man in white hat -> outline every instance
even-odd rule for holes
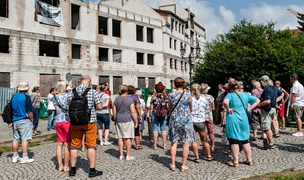
[[[27,82],[20,82],[17,87],[19,92],[12,97],[11,103],[12,101],[13,117],[13,136],[12,149],[13,153],[12,162],[15,163],[19,161],[21,162],[19,163],[30,163],[34,161],[34,159],[30,159],[28,156],[28,140],[32,140],[33,118],[33,112],[32,103],[30,98],[26,93],[28,92],[29,86]],[[19,157],[18,152],[19,145],[19,141],[22,141],[22,158]]]

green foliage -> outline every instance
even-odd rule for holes
[[[216,39],[206,45],[206,51],[200,62],[195,67],[195,73],[194,82],[200,83],[204,82],[209,84],[209,86],[216,87],[220,83],[226,83],[229,77],[233,77],[239,80],[249,83],[253,79],[258,79],[265,74],[274,80],[281,80],[283,88],[284,87],[290,86],[289,79],[290,74],[297,73],[301,79],[304,75],[304,36],[302,35],[292,34],[289,30],[279,31],[275,31],[274,28],[275,23],[271,22],[264,24],[254,24],[246,20],[243,20],[232,27],[228,33],[218,35]]]
[[[51,135],[49,138],[48,138],[43,141],[47,141],[56,142],[57,141],[57,137],[56,134]]]

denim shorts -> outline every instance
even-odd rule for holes
[[[24,120],[20,120],[13,122],[13,140],[14,142],[23,141],[31,140],[32,138],[33,123],[28,119],[22,119]]]
[[[98,130],[101,130],[103,126],[104,123],[105,129],[109,130],[107,129],[110,129],[110,120],[109,113],[101,114],[97,113],[97,124]]]
[[[160,128],[161,133],[162,132],[166,132],[167,128],[166,130],[166,120],[167,116],[163,117],[156,117],[155,113],[153,113],[152,116],[153,132],[158,132]]]

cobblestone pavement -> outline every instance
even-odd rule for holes
[[[117,158],[119,156],[116,139],[112,138],[113,145],[105,146],[98,145],[97,152],[97,162],[96,169],[104,171],[104,175],[100,177],[95,177],[95,179],[157,179],[237,179],[273,172],[277,172],[291,168],[300,169],[304,168],[304,153],[302,153],[304,147],[303,143],[303,137],[294,137],[290,135],[295,129],[288,128],[280,133],[282,137],[275,139],[276,148],[271,150],[266,151],[261,149],[262,145],[262,140],[251,142],[254,165],[250,166],[242,164],[237,168],[228,167],[226,163],[232,159],[224,153],[228,147],[221,144],[221,128],[216,126],[215,130],[216,136],[216,152],[213,153],[214,160],[210,162],[202,159],[206,157],[201,153],[202,160],[198,164],[193,162],[194,156],[190,151],[189,159],[187,163],[190,169],[187,173],[182,173],[178,170],[174,172],[169,170],[170,156],[169,150],[164,150],[160,147],[156,150],[151,148],[152,144],[145,140],[141,141],[143,148],[142,150],[136,150],[132,148],[131,153],[136,159],[132,161],[121,161]],[[73,178],[69,178],[67,173],[58,173],[55,153],[56,143],[51,143],[46,145],[30,148],[29,156],[34,158],[35,162],[28,164],[13,164],[11,161],[12,153],[7,153],[0,155],[0,179],[66,179],[89,179],[87,174],[89,169],[87,160],[86,153],[80,151],[77,164],[77,175]],[[182,160],[181,145],[179,145],[176,161],[176,165],[179,170]],[[9,133],[10,129],[1,127],[1,138]],[[240,158],[240,162],[246,160],[243,151]],[[147,138],[146,128],[144,140]],[[114,126],[112,125],[111,130],[113,131]],[[43,127],[42,123],[38,126]],[[162,144],[160,139],[159,144]],[[168,148],[170,143],[167,143]],[[1,126],[3,125],[1,120]]]

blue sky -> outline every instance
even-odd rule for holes
[[[275,29],[287,29],[285,28],[294,29],[298,25],[296,16],[290,13],[287,9],[289,7],[301,13],[304,13],[304,0],[174,0],[178,3],[185,8],[191,7],[193,12],[200,21],[205,25],[207,37],[207,41],[210,41],[215,38],[217,34],[221,34],[227,32],[235,24],[244,19],[250,20],[254,23],[266,23],[271,21],[276,22]],[[148,4],[155,8],[161,0],[143,0]]]

